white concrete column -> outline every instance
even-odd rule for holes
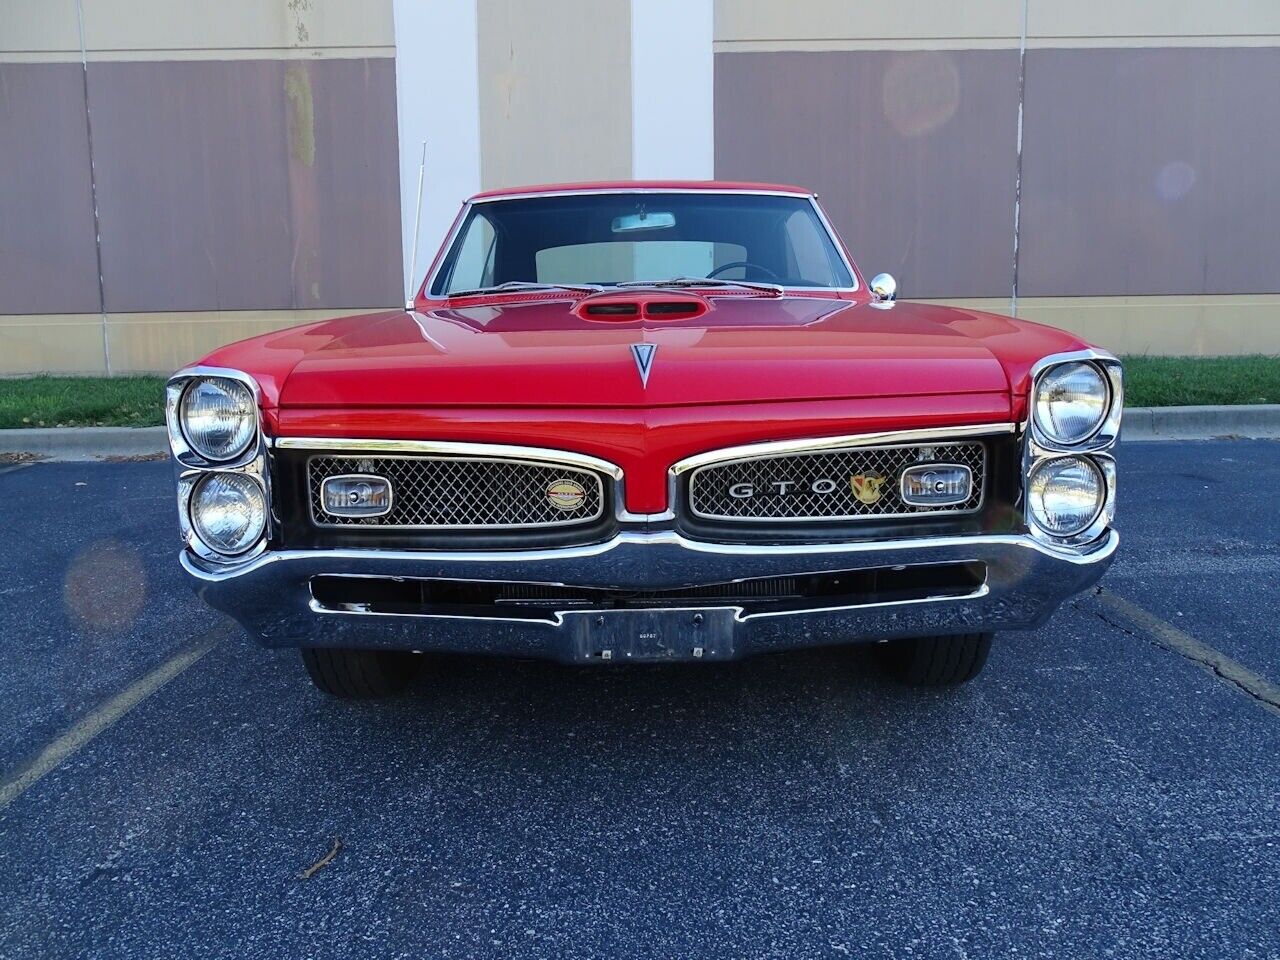
[[[414,295],[462,201],[480,189],[480,130],[477,49],[477,0],[393,0],[395,36],[403,264],[406,300]],[[420,221],[415,223],[420,165],[425,140],[426,150]],[[416,226],[418,234],[416,267],[411,263]]]
[[[714,0],[631,0],[632,117],[632,177],[639,179],[711,179],[714,175],[713,78]]]

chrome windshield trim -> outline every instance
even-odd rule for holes
[[[473,197],[466,200],[437,253],[437,260],[417,291],[428,300],[447,300],[458,294],[436,293],[432,291],[453,245],[462,229],[473,206],[513,200],[586,195],[669,194],[696,194],[762,196],[776,196],[807,199],[823,227],[852,280],[852,285],[847,287],[791,286],[779,285],[779,289],[786,293],[852,293],[861,289],[859,274],[844,245],[814,193],[806,191],[764,190],[721,188],[665,188],[643,187],[631,188],[600,187],[547,191],[533,191],[484,197]]]
[[[567,196],[609,194],[701,194],[779,196],[804,198],[815,196],[812,192],[802,190],[760,189],[721,187],[710,188],[688,187],[669,187],[639,186],[635,187],[615,186],[600,186],[596,187],[569,188],[545,191],[533,190],[488,196],[474,196],[466,202],[472,204],[499,202],[509,200]]]
[[[692,470],[726,461],[777,457],[806,453],[817,453],[852,447],[892,446],[905,444],[1013,434],[1018,430],[1017,425],[1012,423],[995,423],[978,425],[951,427],[937,427],[908,430],[765,442],[718,449],[689,457],[675,463],[670,469],[670,475],[674,478]]]
[[[576,467],[599,472],[616,481],[622,479],[623,471],[619,466],[603,459],[564,450],[510,445],[403,439],[365,438],[276,437],[272,443],[276,448],[322,452],[410,454],[510,459],[529,462]]]

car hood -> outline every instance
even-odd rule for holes
[[[763,297],[734,295],[697,298],[705,312],[695,319],[588,319],[574,300],[537,297],[497,305],[489,303],[423,312],[402,312],[336,321],[310,329],[307,348],[280,388],[280,407],[437,407],[444,406],[645,407],[766,401],[1009,392],[1009,377],[994,351],[1001,339],[1018,335],[1017,322],[988,314],[900,302],[887,309],[873,304],[808,296]],[[637,364],[635,346],[643,354],[654,348],[646,383]]]

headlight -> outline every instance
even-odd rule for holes
[[[190,516],[193,529],[206,545],[217,552],[230,555],[242,553],[256,543],[264,532],[267,510],[262,487],[248,475],[236,473],[211,473],[199,481],[192,494],[190,505]]]
[[[229,461],[242,455],[253,441],[258,425],[258,415],[253,394],[245,384],[229,378],[217,377],[195,380],[187,388],[182,398],[179,420],[187,441],[195,452],[210,461]]]
[[[1102,475],[1092,462],[1082,457],[1064,457],[1043,462],[1031,472],[1028,487],[1030,513],[1036,524],[1049,534],[1059,537],[1070,537],[1082,532],[1090,526],[1103,508],[1106,498],[1106,486]]]
[[[1050,368],[1039,381],[1035,396],[1035,423],[1042,435],[1050,441],[1061,444],[1078,443],[1093,435],[1108,414],[1108,387],[1102,372],[1093,364],[1085,362],[1069,362]]]

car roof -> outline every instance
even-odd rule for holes
[[[530,185],[490,190],[478,193],[471,197],[472,201],[488,200],[506,197],[545,194],[597,192],[648,192],[669,190],[678,191],[705,191],[764,192],[809,196],[814,192],[801,186],[757,182],[698,180],[623,180]]]

